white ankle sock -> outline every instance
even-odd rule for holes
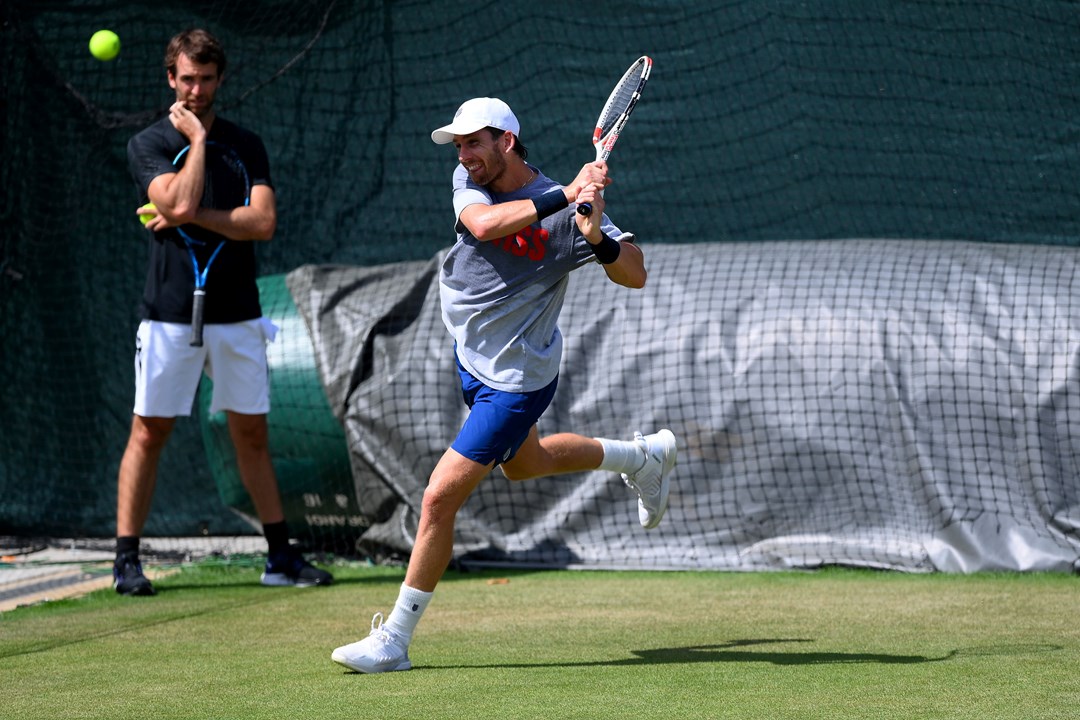
[[[403,583],[401,587],[397,601],[386,622],[387,628],[404,639],[408,644],[417,624],[433,596],[433,592],[423,592],[407,586]]]
[[[621,473],[631,474],[642,468],[647,458],[637,443],[630,441],[624,441],[601,438],[594,438],[602,444],[604,452],[604,457],[598,469]]]

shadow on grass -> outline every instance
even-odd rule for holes
[[[631,651],[635,657],[618,660],[606,661],[430,666],[417,668],[426,670],[569,667],[617,667],[696,663],[747,663],[754,662],[785,666],[832,664],[912,664],[949,661],[960,657],[1001,656],[1054,652],[1063,648],[1057,645],[1035,645],[999,646],[952,650],[939,657],[920,655],[905,655],[876,653],[747,651],[739,648],[761,645],[811,643],[812,639],[782,638],[731,640],[720,644]]]
[[[115,597],[99,608],[107,612],[117,611],[122,613],[125,605],[141,614],[154,613],[153,617],[139,618],[129,615],[108,629],[59,638],[52,638],[10,649],[0,648],[0,659],[39,653],[157,626],[256,606],[281,599],[295,593],[324,592],[324,588],[262,587],[258,572],[244,573],[226,579],[219,577],[209,580],[204,576],[194,578],[189,582],[181,581],[178,575],[155,580],[156,597]],[[400,585],[400,578],[360,577],[335,578],[334,586],[385,582]],[[205,606],[191,609],[178,609],[175,604],[166,603],[165,598],[186,604],[201,597],[207,598]],[[244,591],[232,598],[222,597],[217,593],[228,591],[243,591],[254,588],[252,595]],[[113,590],[109,588],[96,592],[112,594]]]
[[[171,623],[257,605],[270,601],[273,597],[267,597],[214,605],[194,610],[179,612],[152,619],[142,619],[120,623],[106,630],[91,632],[81,635],[49,640],[27,647],[18,648],[5,652],[0,650],[0,659],[33,654],[122,634],[155,626],[166,625]],[[148,598],[125,598],[123,602],[153,603],[154,601]]]
[[[159,595],[168,594],[172,591],[187,590],[210,591],[243,588],[264,588],[268,592],[282,591],[289,592],[318,591],[319,588],[311,587],[298,588],[290,586],[263,586],[261,582],[259,572],[253,574],[226,580],[217,579],[210,581],[205,578],[195,578],[190,582],[171,581],[155,582],[155,587]],[[345,577],[335,576],[333,583],[329,587],[356,585],[373,585],[386,584],[396,587],[400,585],[403,580],[399,577]]]

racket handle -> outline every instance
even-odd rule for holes
[[[591,203],[582,203],[577,206],[577,212],[582,215],[586,217],[590,216],[592,212],[593,208]],[[599,191],[602,198],[604,194],[604,191],[603,190]]]
[[[203,320],[205,297],[205,290],[199,288],[194,291],[191,330],[190,346],[197,347],[203,346]]]

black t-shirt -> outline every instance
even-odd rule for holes
[[[256,275],[255,242],[233,241],[199,227],[185,224],[181,229],[197,243],[192,246],[201,272],[221,241],[225,241],[206,274],[205,323],[234,323],[261,317]],[[174,227],[152,234],[149,243],[149,263],[141,310],[144,319],[184,323],[190,323],[195,282],[191,254],[180,232]],[[179,171],[173,160],[188,146],[187,140],[165,117],[131,138],[127,148],[129,168],[139,190],[142,203],[148,202],[147,190],[152,180],[160,175]],[[210,172],[223,148],[231,148],[246,166],[251,186],[260,185],[272,186],[266,150],[259,136],[217,116],[207,137],[207,177],[222,178],[220,174]],[[225,180],[207,181],[202,206],[225,209],[242,205],[244,196],[243,180],[229,173]]]

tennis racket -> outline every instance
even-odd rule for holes
[[[226,145],[210,141],[206,147],[206,165],[202,206],[217,209],[229,209],[250,204],[251,185],[247,169],[237,153]],[[211,266],[226,243],[220,236],[193,225],[179,226],[177,230],[185,243],[193,266],[194,280],[190,346],[199,347],[203,345],[203,323],[206,295],[206,280]],[[189,144],[181,150],[173,161],[174,167],[182,168],[190,148]]]
[[[593,132],[592,142],[596,151],[596,160],[606,160],[609,156],[639,98],[651,72],[652,60],[647,56],[642,56],[629,67],[610,94],[600,114]],[[592,206],[588,203],[582,203],[577,206],[577,212],[585,216],[592,215]]]

